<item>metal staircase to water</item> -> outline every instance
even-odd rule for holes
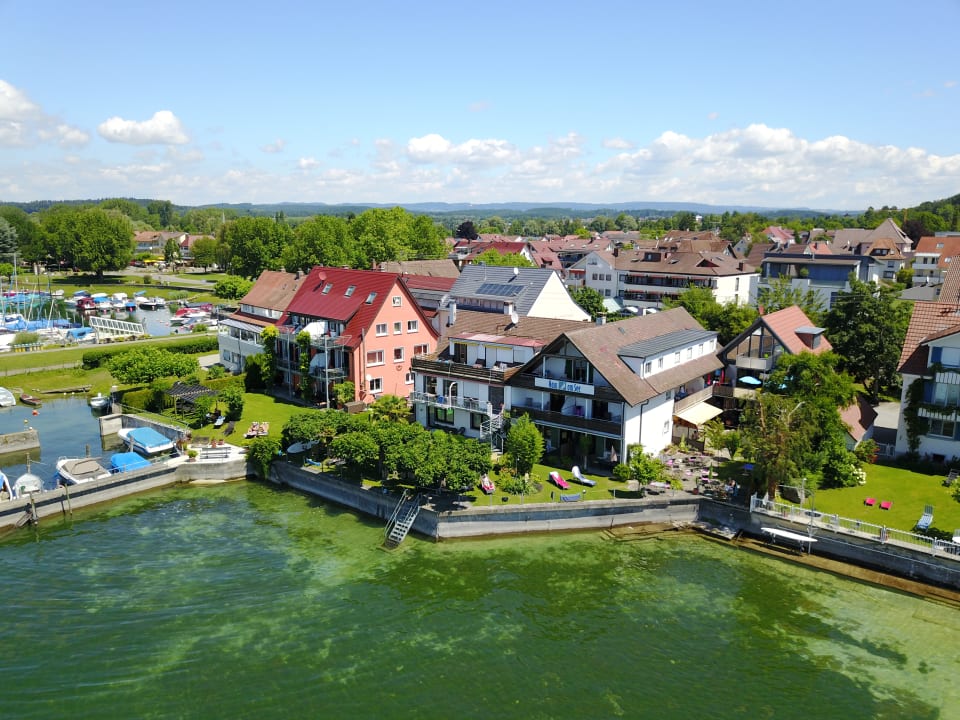
[[[384,545],[387,549],[394,549],[404,540],[412,526],[420,510],[419,495],[410,496],[405,491],[386,526]]]

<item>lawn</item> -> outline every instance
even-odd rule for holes
[[[240,420],[236,421],[234,431],[229,436],[224,436],[222,429],[216,429],[210,424],[194,431],[195,436],[208,436],[227,439],[231,443],[239,445],[249,444],[250,440],[244,437],[247,430],[253,422],[266,422],[270,423],[268,437],[280,439],[284,425],[292,414],[306,409],[302,406],[259,393],[244,393],[244,408]]]
[[[807,505],[814,504],[817,511],[841,516],[908,531],[912,530],[923,513],[925,505],[929,504],[934,506],[934,520],[931,527],[952,533],[954,529],[960,528],[960,503],[953,498],[952,489],[943,486],[944,475],[931,476],[889,466],[873,464],[866,466],[868,480],[864,486],[817,491],[813,498],[808,498]],[[879,506],[882,501],[892,501],[891,510],[882,510]],[[876,504],[871,507],[863,504],[866,497],[876,498]]]

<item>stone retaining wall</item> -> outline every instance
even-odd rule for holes
[[[39,448],[40,444],[38,431],[32,428],[26,430],[0,435],[0,455],[12,453],[18,453]]]

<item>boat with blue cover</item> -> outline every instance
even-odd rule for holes
[[[118,435],[128,447],[144,455],[153,455],[172,450],[175,442],[150,427],[138,427],[136,428],[125,428],[118,431]]]
[[[112,473],[120,473],[143,469],[151,466],[151,462],[136,452],[123,452],[112,454],[110,462]]]

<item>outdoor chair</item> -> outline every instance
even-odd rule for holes
[[[890,510],[892,506],[892,501],[882,501],[880,504],[880,508],[883,510]]]
[[[226,425],[223,432],[224,436],[232,434],[235,428],[235,421],[229,421]]]
[[[874,506],[876,502],[876,499],[872,497],[868,497],[864,499],[864,505],[869,506]]]
[[[916,529],[925,531],[929,528],[933,520],[933,505],[926,505],[922,516],[916,525]]]

